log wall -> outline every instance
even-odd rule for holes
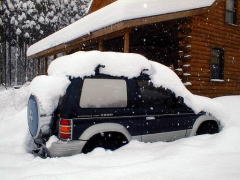
[[[193,93],[206,96],[213,97],[225,95],[231,95],[240,94],[240,25],[235,25],[227,24],[225,21],[225,16],[226,0],[221,0],[210,8],[207,14],[192,17],[191,30],[191,55],[190,66],[188,70],[191,75],[189,79],[192,85],[187,88],[193,92]],[[216,48],[215,47],[224,49],[224,82],[211,82],[211,78],[210,65],[212,48]],[[240,1],[238,1],[237,23],[240,24]]]

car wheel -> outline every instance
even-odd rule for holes
[[[95,148],[99,147],[103,148],[107,150],[115,150],[128,143],[128,141],[126,137],[120,133],[114,132],[106,132],[102,133],[95,135],[91,138],[88,141],[84,147],[82,151],[84,153],[88,153],[95,149]]]
[[[219,132],[219,127],[217,122],[212,120],[208,120],[208,121],[203,122],[199,127],[196,133],[196,135],[211,134],[215,134]]]

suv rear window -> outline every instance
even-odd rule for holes
[[[89,78],[84,80],[80,101],[80,107],[83,108],[120,108],[127,107],[127,88],[126,81],[122,79],[95,79]]]

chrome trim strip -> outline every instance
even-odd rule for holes
[[[171,116],[175,116],[190,115],[197,115],[193,113],[182,113],[180,114],[159,114],[153,115],[149,114],[147,115],[143,115],[127,116],[114,116],[110,117],[102,116],[103,117],[96,116],[86,115],[86,117],[81,117],[73,118],[74,120],[81,119],[94,119],[92,118],[97,119],[103,119],[101,118],[107,119],[111,119],[115,118],[113,119],[124,118],[142,118],[150,116],[156,117]],[[92,117],[89,117],[90,116]]]

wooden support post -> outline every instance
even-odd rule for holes
[[[128,30],[126,33],[125,31],[124,38],[124,53],[129,53],[130,51],[130,33]]]
[[[101,51],[105,50],[104,49],[103,40],[99,40],[98,46],[98,50]]]
[[[40,75],[40,68],[41,64],[40,63],[40,59],[37,59],[38,63],[37,61],[37,74]]]
[[[54,61],[57,57],[57,54],[54,54]]]
[[[45,57],[44,62],[45,60],[44,65],[44,74],[47,75],[48,65],[48,57]]]

